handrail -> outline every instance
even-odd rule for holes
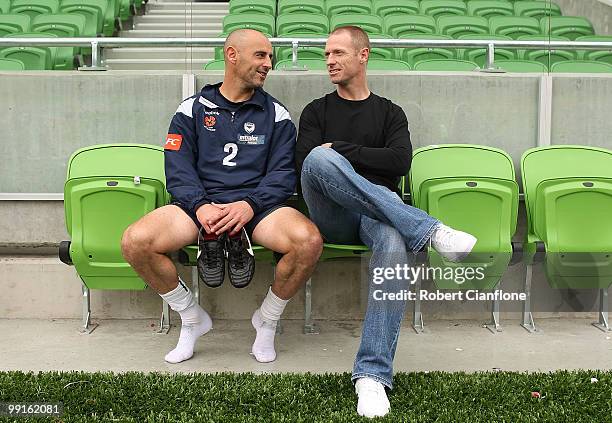
[[[136,46],[159,47],[179,46],[192,47],[196,46],[205,47],[218,47],[223,45],[225,38],[123,38],[116,37],[88,38],[79,37],[37,38],[9,38],[1,37],[0,42],[0,47],[37,46],[76,46],[85,47],[92,46],[92,66],[83,69],[102,70],[100,48],[105,47],[132,47]],[[587,42],[583,41],[528,41],[506,40],[433,40],[425,38],[421,39],[380,39],[372,38],[369,43],[374,47],[393,47],[397,48],[412,47],[468,48],[481,47],[487,48],[487,58],[486,69],[493,69],[494,48],[551,49],[584,49],[588,50],[607,49],[612,50],[612,42],[604,41]],[[324,46],[328,38],[306,38],[276,37],[270,39],[273,46],[292,46],[293,52],[292,62],[297,69],[297,50],[299,46]]]

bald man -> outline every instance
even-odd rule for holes
[[[205,86],[200,93],[183,101],[172,119],[164,147],[167,188],[173,199],[173,203],[155,210],[128,227],[122,238],[122,254],[135,270],[181,317],[182,325],[177,346],[164,357],[168,363],[179,363],[192,357],[196,340],[212,328],[211,318],[195,301],[188,287],[178,276],[175,266],[167,254],[198,241],[198,268],[201,279],[208,285],[214,287],[223,284],[227,264],[230,282],[237,287],[245,287],[253,277],[254,263],[251,239],[256,243],[283,255],[276,267],[275,276],[260,307],[254,312],[251,321],[256,333],[251,353],[260,362],[272,362],[276,357],[274,342],[276,325],[286,305],[310,276],[322,251],[322,240],[316,226],[296,210],[284,204],[294,192],[296,181],[294,158],[296,129],[285,106],[261,89],[271,66],[272,46],[265,36],[255,30],[237,30],[227,37],[224,47],[225,73],[223,82]]]

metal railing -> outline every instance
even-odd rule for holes
[[[106,70],[102,65],[101,48],[137,47],[170,47],[174,46],[193,47],[222,47],[226,38],[118,38],[114,37],[96,38],[16,38],[0,38],[0,47],[40,46],[55,47],[64,46],[91,47],[92,55],[92,65],[80,68],[82,70]],[[374,38],[370,40],[372,47],[412,48],[416,47],[445,48],[487,48],[487,58],[484,70],[494,70],[494,57],[496,48],[533,49],[612,50],[612,42],[599,41],[595,42],[578,41],[526,41],[504,40],[447,40],[415,39],[378,39]],[[292,67],[298,69],[297,51],[300,46],[324,46],[328,38],[269,38],[274,47],[283,46],[292,46]]]

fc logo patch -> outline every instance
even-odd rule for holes
[[[164,147],[165,150],[169,150],[178,151],[180,148],[182,141],[182,135],[178,134],[168,134],[166,140]]]
[[[206,116],[204,119],[204,123],[207,128],[209,128],[213,127],[216,123],[216,117],[214,116]]]

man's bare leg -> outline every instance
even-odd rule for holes
[[[275,278],[269,291],[260,308],[256,310],[252,318],[252,323],[257,333],[252,349],[253,354],[259,362],[269,362],[275,360],[276,354],[274,347],[274,341],[276,325],[287,303],[311,276],[322,251],[322,239],[316,226],[298,211],[287,206],[276,210],[261,221],[256,227],[253,233],[253,241],[271,250],[284,254],[276,267]]]
[[[196,340],[212,328],[212,322],[209,315],[196,303],[190,290],[178,277],[176,268],[171,260],[166,254],[193,243],[197,240],[198,229],[192,220],[177,206],[170,205],[156,209],[128,227],[123,235],[121,247],[123,255],[135,270],[163,299],[167,301],[171,308],[180,314],[182,322],[181,333],[176,348],[166,355],[165,360],[172,363],[177,363],[191,358]]]

